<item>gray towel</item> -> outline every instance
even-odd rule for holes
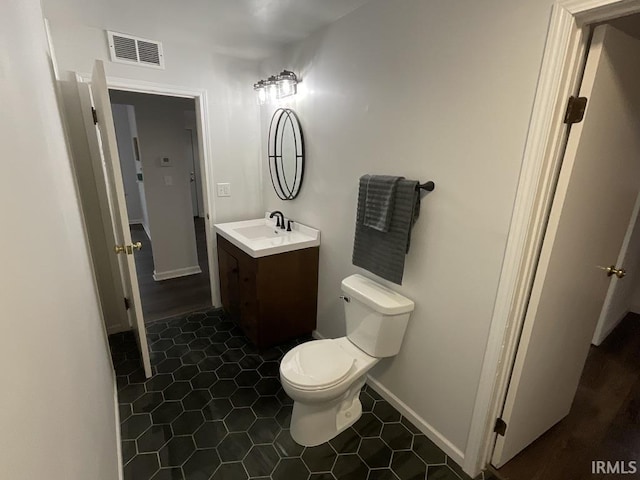
[[[365,200],[364,225],[382,232],[388,232],[390,226],[394,202],[397,183],[402,177],[383,175],[364,175],[361,179],[366,181],[366,193]]]
[[[366,198],[366,177],[360,178],[356,227],[352,263],[397,284],[401,284],[404,270],[405,256],[409,251],[411,230],[419,215],[420,203],[420,195],[416,188],[419,182],[402,179],[397,182],[396,191],[389,231],[385,233],[365,226],[363,221],[364,217]]]

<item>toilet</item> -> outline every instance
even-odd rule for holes
[[[283,357],[280,367],[280,378],[284,390],[294,401],[290,431],[292,438],[303,446],[315,446],[330,440],[358,420],[362,413],[362,407],[359,396],[366,379],[366,374],[381,358],[393,356],[399,352],[409,318],[414,308],[414,302],[382,285],[356,273],[344,279],[342,285],[347,337],[311,341],[295,347]]]

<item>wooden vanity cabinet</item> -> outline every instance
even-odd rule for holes
[[[260,348],[272,346],[311,332],[316,328],[319,246],[257,258],[252,257],[218,234],[217,243],[221,300],[224,310],[239,325],[251,342]]]

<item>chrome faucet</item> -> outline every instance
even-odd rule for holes
[[[283,229],[285,229],[285,222],[283,213],[280,211],[274,211],[270,214],[269,218],[273,218],[275,215],[277,218],[276,223],[276,227]]]

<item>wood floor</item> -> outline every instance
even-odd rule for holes
[[[133,242],[139,241],[143,243],[143,249],[135,254],[136,269],[141,292],[143,313],[146,323],[172,317],[199,309],[204,309],[211,306],[210,280],[206,246],[206,240],[204,220],[200,218],[194,219],[199,263],[202,273],[179,278],[160,281],[154,281],[153,276],[154,265],[152,245],[141,225],[131,225],[131,233]]]
[[[563,420],[512,460],[497,471],[500,478],[511,480],[574,480],[608,478],[635,479],[640,478],[640,474],[591,474],[591,464],[592,460],[615,461],[637,461],[640,470],[640,315],[629,314],[599,348],[592,346],[570,414]],[[539,401],[545,401],[542,392]]]

